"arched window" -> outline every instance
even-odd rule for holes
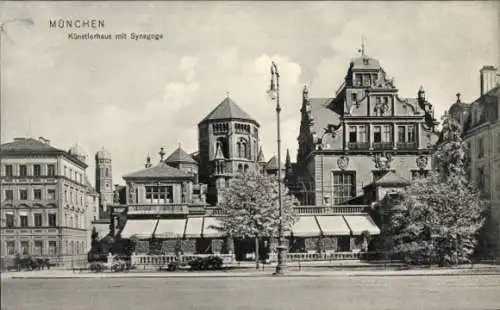
[[[244,167],[244,173],[247,173],[249,168],[248,164],[247,166],[246,164]]]
[[[241,159],[242,155],[241,157],[242,151],[242,146],[240,142],[237,142],[237,151],[238,157],[240,157]]]
[[[248,152],[247,148],[247,144],[244,142],[242,142],[242,156],[240,157],[247,158],[247,154]]]
[[[228,158],[228,145],[226,139],[222,137],[218,137],[216,141],[216,149],[220,147],[220,148],[222,152],[224,157],[227,158]]]
[[[238,173],[243,173],[243,167],[240,163],[238,166]]]
[[[249,147],[247,142],[245,139],[241,139],[239,140],[241,141],[237,142],[238,156],[240,158],[249,158]]]

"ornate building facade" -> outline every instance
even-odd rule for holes
[[[384,198],[365,194],[378,181],[408,181],[430,169],[430,155],[438,138],[432,105],[426,100],[424,88],[420,87],[415,98],[402,98],[392,80],[388,78],[378,60],[367,56],[363,51],[361,56],[352,60],[343,83],[331,98],[311,98],[306,87],[303,91],[297,162],[294,168],[294,182],[290,186],[304,205],[329,206],[354,203],[369,204],[375,199]],[[388,180],[380,180],[389,173]]]
[[[53,147],[47,139],[17,138],[12,142],[2,144],[0,154],[2,159],[1,166],[1,198],[0,207],[2,223],[1,233],[2,239],[2,259],[11,259],[17,255],[25,256],[59,258],[76,255],[85,254],[89,247],[90,237],[88,233],[91,219],[91,208],[89,204],[95,196],[86,176],[87,156],[81,147],[76,145],[67,152]]]
[[[165,161],[163,148],[161,150],[159,163],[153,166],[148,155],[144,169],[125,176],[127,201],[113,206],[115,236],[119,239],[136,240],[135,253],[157,253],[172,254],[178,247],[186,254],[227,253],[232,247],[237,259],[245,259],[246,255],[254,251],[254,240],[239,239],[231,240],[212,227],[218,223],[217,218],[222,215],[216,204],[222,198],[221,194],[228,181],[239,173],[255,172],[276,175],[279,168],[277,156],[273,156],[267,162],[259,145],[259,124],[228,97],[224,100],[198,124],[199,144],[199,152],[189,156],[180,146]],[[296,211],[300,216],[287,239],[290,252],[309,253],[317,253],[355,250],[360,248],[359,239],[363,231],[369,231],[373,236],[380,232],[378,228],[370,219],[364,205],[352,206],[329,205],[327,209],[321,206],[300,206]],[[281,166],[286,184],[292,184],[294,179],[292,162],[287,151],[286,164]],[[274,247],[276,239],[269,243]]]
[[[480,71],[480,96],[475,100],[469,103],[463,102],[457,93],[457,100],[448,111],[449,115],[461,123],[463,138],[468,145],[470,153],[469,173],[471,178],[482,191],[485,197],[490,201],[491,207],[490,219],[492,222],[487,233],[486,247],[490,250],[488,254],[496,257],[500,256],[500,120],[500,74],[494,66],[484,66]]]

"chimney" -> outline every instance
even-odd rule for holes
[[[480,88],[481,92],[480,95],[482,96],[497,85],[497,70],[498,69],[493,66],[483,66],[483,67],[480,71]]]

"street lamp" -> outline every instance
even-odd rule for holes
[[[33,25],[34,23],[32,19],[30,18],[14,18],[16,19],[12,19],[4,21],[0,23],[0,107],[4,108],[3,107],[2,96],[2,73],[1,75],[2,67],[1,68],[2,62],[3,46],[2,44],[3,39],[3,35],[7,33],[5,31],[5,27],[7,24],[14,23],[22,23],[28,25]],[[2,115],[4,114],[3,112]]]
[[[283,275],[285,266],[284,255],[285,245],[284,247],[283,232],[283,209],[282,205],[281,178],[281,150],[280,127],[280,114],[281,110],[279,98],[279,72],[277,66],[273,60],[271,67],[271,78],[270,89],[268,90],[268,94],[273,101],[276,100],[277,127],[277,143],[278,171],[277,175],[278,181],[278,197],[279,215],[278,238],[278,244],[277,248],[278,252],[278,260],[276,268],[274,275]]]

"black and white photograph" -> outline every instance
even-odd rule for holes
[[[499,310],[500,298],[500,1],[211,1],[0,1],[0,242],[1,310],[37,310],[290,309]]]

